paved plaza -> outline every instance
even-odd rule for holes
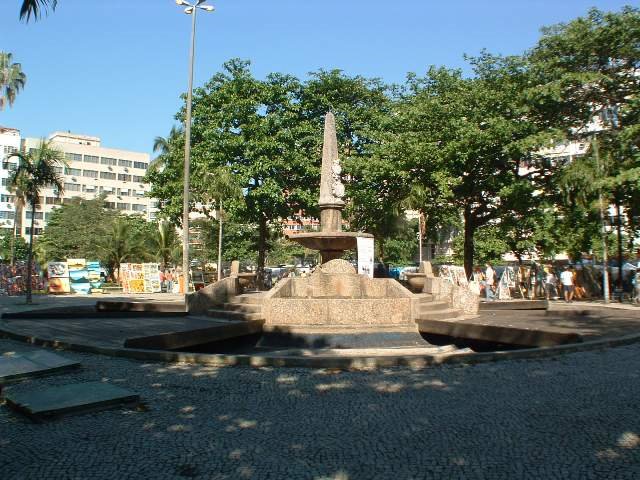
[[[60,375],[30,380],[12,386],[16,390],[101,380],[139,392],[145,404],[136,409],[124,409],[77,415],[38,425],[0,406],[0,469],[2,480],[55,479],[166,479],[177,478],[224,479],[483,479],[635,479],[640,478],[640,344],[606,350],[573,354],[541,360],[511,361],[465,367],[436,367],[418,371],[400,368],[365,372],[343,372],[331,370],[224,367],[151,363],[63,351],[62,356],[82,362],[83,369]],[[0,339],[0,352],[23,352],[33,347],[18,342]]]

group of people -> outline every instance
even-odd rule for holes
[[[569,266],[566,266],[560,274],[560,285],[561,283],[564,298],[567,303],[572,303],[576,290],[576,272],[571,270]],[[558,291],[557,287],[558,283],[558,279],[555,273],[551,267],[544,267],[544,288],[546,301],[547,300],[558,298]]]
[[[498,280],[497,273],[490,263],[486,263],[484,271],[477,268],[472,279],[478,282],[483,290],[486,301],[495,301],[497,294]],[[575,294],[576,286],[576,273],[566,266],[560,275],[559,281],[562,288],[564,298],[567,303],[572,302]],[[544,288],[545,296],[547,300],[558,298],[558,279],[554,271],[551,267],[544,267]]]
[[[159,275],[160,282],[163,293],[164,292],[172,293],[173,291],[176,276],[175,269],[166,269],[164,270],[160,270]]]

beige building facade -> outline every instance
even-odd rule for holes
[[[55,148],[64,153],[66,164],[56,167],[63,179],[64,187],[62,194],[49,187],[42,190],[40,205],[35,214],[34,235],[39,235],[44,231],[53,211],[69,199],[76,197],[91,199],[104,194],[107,206],[127,214],[139,214],[149,221],[155,220],[156,201],[146,196],[151,186],[143,181],[151,159],[148,154],[113,148],[103,147],[99,137],[77,134],[69,132],[53,132],[47,138]],[[4,180],[0,194],[7,197],[8,202],[0,202],[0,213],[5,205],[15,200],[7,189],[5,177],[17,166],[17,159],[14,158],[4,162],[0,177]],[[28,240],[31,224],[31,211],[26,207],[18,218],[18,233]],[[20,142],[20,150],[26,152],[37,147],[41,140],[37,138],[22,138]],[[13,224],[5,227],[13,229]]]

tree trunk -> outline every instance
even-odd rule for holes
[[[259,290],[264,290],[264,273],[266,253],[267,235],[267,222],[265,216],[261,216],[259,223],[258,257],[257,272],[257,286]]]
[[[473,272],[474,258],[474,238],[475,226],[470,206],[466,205],[464,209],[464,267],[467,278],[471,276]]]
[[[616,194],[615,200],[617,227],[618,264],[619,262],[618,272],[617,287],[620,293],[620,301],[622,301],[623,277],[623,252],[622,229],[622,221],[621,212],[620,197]]]
[[[217,278],[219,282],[222,278],[222,242],[223,228],[222,221],[223,209],[222,200],[220,200],[220,205],[218,217],[219,224],[218,241],[218,248],[217,271]]]
[[[34,228],[35,220],[35,212],[36,208],[35,204],[32,204],[32,213],[30,233],[30,240],[28,250],[27,270],[26,291],[26,303],[31,305],[32,301],[32,275],[33,253]]]

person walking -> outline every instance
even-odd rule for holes
[[[556,287],[557,283],[557,279],[553,271],[552,267],[545,267],[545,276],[544,283],[546,300],[554,299],[557,298],[557,291]]]
[[[492,267],[491,264],[487,263],[485,273],[485,295],[486,301],[495,301],[495,295],[493,289],[495,282],[495,271]]]
[[[573,273],[567,265],[564,270],[560,275],[560,279],[563,286],[564,298],[567,303],[571,303],[573,299],[574,291],[574,286]]]

